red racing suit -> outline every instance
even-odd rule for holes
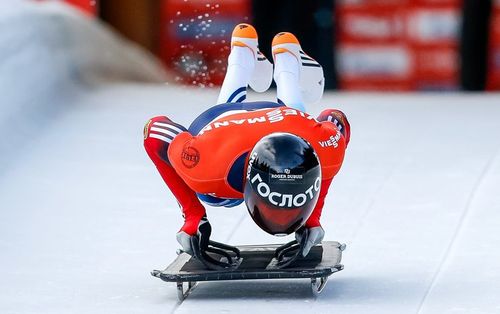
[[[188,131],[164,116],[151,119],[145,129],[145,147],[163,178],[174,194],[181,205],[186,221],[183,230],[190,234],[196,233],[197,222],[205,213],[204,208],[196,198],[205,196],[215,199],[239,200],[243,198],[243,189],[249,152],[262,137],[275,132],[287,132],[301,137],[310,143],[319,157],[322,173],[322,181],[319,198],[315,208],[306,223],[306,227],[320,226],[320,217],[326,195],[333,178],[339,171],[343,161],[347,142],[344,136],[333,122],[330,113],[336,110],[326,110],[318,117],[319,121],[308,114],[279,104],[261,102],[252,110],[239,110],[225,111],[200,125],[200,119],[195,120]],[[159,144],[159,136],[154,137],[159,127],[167,128],[170,124],[175,125],[179,131],[167,141],[166,145]],[[215,107],[223,108],[230,105],[220,105]],[[161,130],[157,134],[167,135]],[[173,168],[166,171],[165,167]],[[218,114],[217,110],[211,110]]]

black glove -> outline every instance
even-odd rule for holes
[[[198,227],[197,234],[192,236],[183,231],[177,232],[177,241],[182,245],[182,252],[189,254],[200,261],[206,268],[214,270],[221,269],[236,268],[240,261],[240,251],[235,247],[213,241],[210,240],[211,230],[211,226],[206,217],[204,216],[200,221]]]
[[[198,225],[198,229],[196,235],[190,235],[183,231],[182,230],[177,233],[176,238],[178,242],[182,247],[181,252],[184,252],[190,255],[193,255],[192,240],[193,237],[198,236],[199,248],[205,248],[205,250],[208,245],[211,232],[211,226],[206,216],[203,216]]]

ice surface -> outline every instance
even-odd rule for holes
[[[500,313],[500,257],[498,223],[500,219],[500,124],[500,95],[496,94],[370,94],[326,93],[322,103],[308,110],[315,115],[327,107],[341,108],[348,115],[352,128],[352,137],[343,168],[336,178],[328,196],[322,220],[328,239],[347,243],[343,261],[346,270],[332,276],[323,293],[317,299],[310,296],[308,280],[201,283],[184,303],[178,305],[175,285],[150,277],[149,270],[164,267],[174,259],[177,246],[174,235],[183,222],[178,207],[142,148],[142,128],[148,117],[166,115],[184,125],[217,100],[217,90],[184,88],[154,84],[96,84],[91,69],[100,59],[81,64],[70,57],[90,47],[55,49],[40,37],[45,36],[57,44],[59,32],[36,32],[23,24],[6,32],[6,19],[15,18],[23,4],[8,7],[0,5],[0,129],[2,133],[0,167],[0,313],[258,313]],[[290,239],[270,237],[254,225],[244,206],[230,209],[208,208],[214,239],[232,244],[279,243]],[[121,80],[138,78],[128,66],[116,76]],[[272,100],[274,96],[269,93],[264,95],[249,94],[249,100]],[[147,72],[139,74],[139,80],[154,81]],[[52,23],[38,25],[51,31]],[[23,34],[10,34],[14,29],[23,30]],[[148,58],[132,57],[147,63]],[[47,21],[62,21],[52,16]]]
[[[312,299],[307,280],[202,283],[182,305],[177,305],[175,286],[149,276],[149,270],[166,266],[175,256],[175,233],[182,223],[178,208],[142,149],[142,125],[150,117],[164,113],[185,125],[216,99],[216,91],[183,89],[144,85],[125,85],[102,88],[83,96],[57,119],[9,169],[0,182],[2,209],[0,213],[0,313],[158,313],[162,312],[190,313],[203,309],[204,313],[244,312],[251,308],[259,312],[374,313],[496,313],[500,308],[498,278],[500,274],[498,241],[500,160],[498,151],[500,131],[497,121],[500,111],[498,95],[363,95],[327,93],[320,106],[309,109],[316,114],[324,107],[339,107],[348,114],[352,127],[352,139],[344,166],[331,189],[322,220],[329,239],[343,241],[349,245],[344,257],[345,270],[333,277],[319,298]],[[208,208],[215,239],[235,244],[281,242],[287,239],[270,237],[255,226],[242,206],[234,209]]]

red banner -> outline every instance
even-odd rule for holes
[[[341,88],[350,89],[414,90],[443,89],[456,89],[458,85],[458,34],[460,23],[460,0],[415,0],[411,1],[371,0],[343,0],[338,10],[338,65]]]
[[[94,16],[96,16],[98,12],[98,0],[64,0],[64,1],[73,5],[77,7],[87,14]]]
[[[494,2],[494,8],[492,11],[491,19],[490,44],[488,66],[488,74],[487,89],[492,90],[500,90],[500,1],[498,0]]]
[[[86,14],[90,16],[97,16],[98,12],[98,8],[99,0],[61,0],[79,9]],[[43,0],[33,0],[36,1],[45,1]]]

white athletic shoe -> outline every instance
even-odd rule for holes
[[[255,66],[249,85],[251,88],[257,92],[265,92],[271,85],[273,77],[273,66],[265,56],[258,50],[258,38],[256,30],[251,24],[241,23],[236,26],[233,31],[231,41],[231,49],[235,46],[243,47],[247,47],[251,49],[255,58]]]
[[[317,103],[322,97],[324,89],[324,76],[322,66],[315,60],[303,52],[303,51],[297,38],[292,33],[286,32],[280,32],[274,38],[272,44],[272,53],[275,64],[275,69],[274,74],[275,80],[280,74],[280,68],[278,64],[276,64],[276,55],[282,53],[291,53],[298,61],[299,65],[299,82],[304,103],[311,104]]]

